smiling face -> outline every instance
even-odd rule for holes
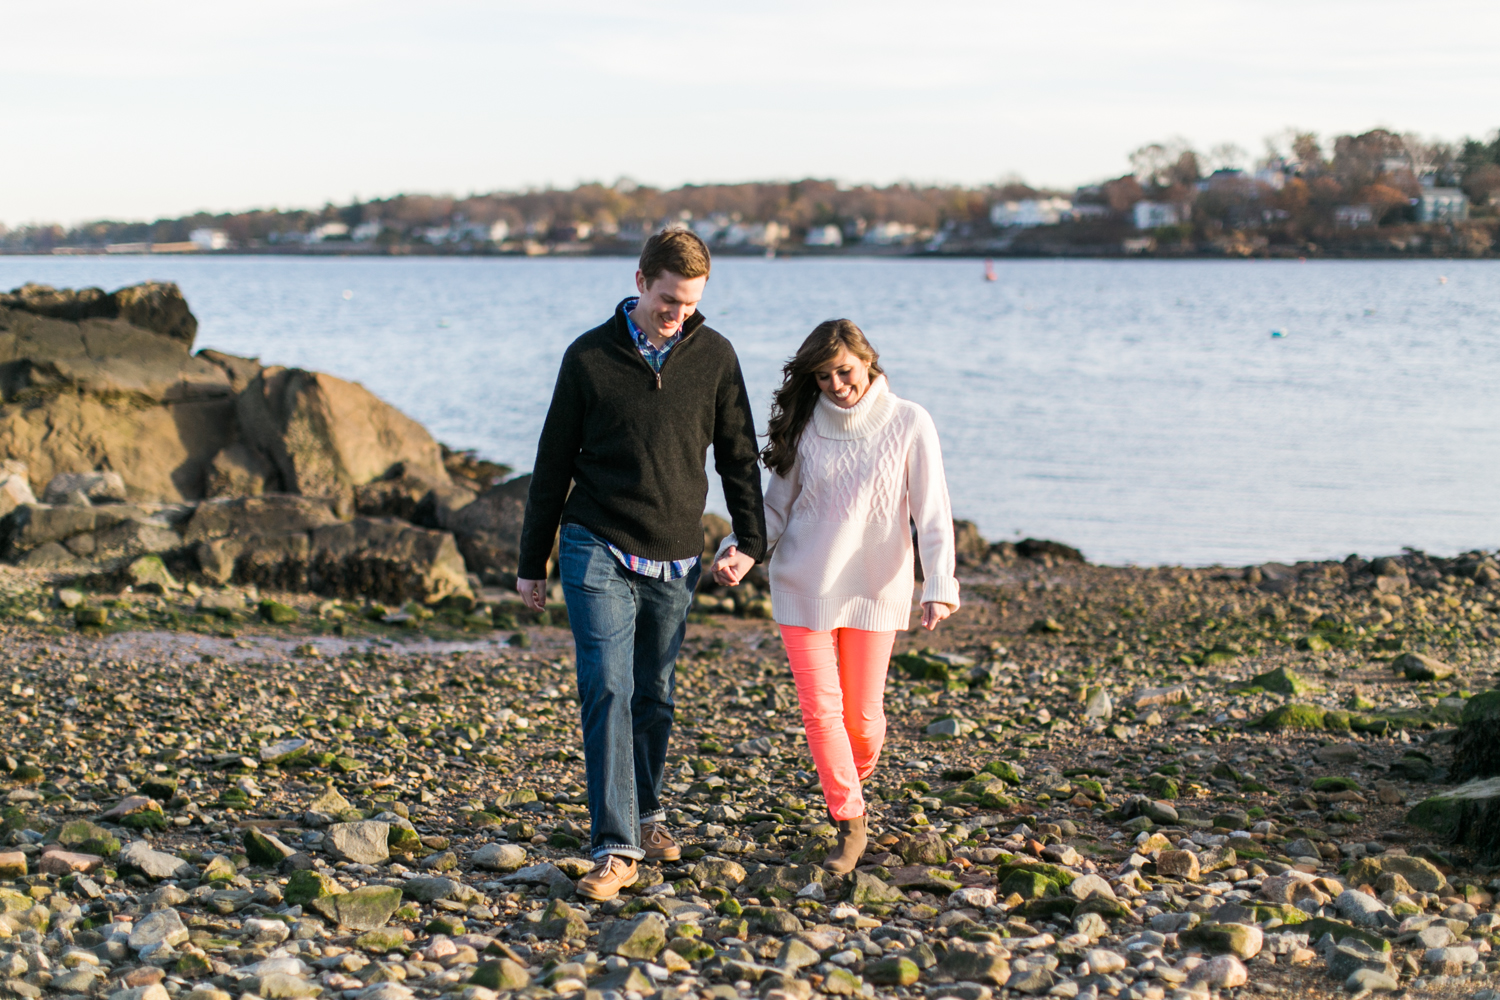
[[[703,293],[708,275],[688,279],[667,270],[648,283],[641,272],[637,270],[636,281],[641,298],[631,314],[636,323],[647,336],[656,341],[665,341],[680,332],[684,323],[695,311]]]
[[[816,384],[822,393],[835,404],[843,408],[851,408],[860,401],[870,386],[870,374],[869,365],[844,347],[835,358],[815,369]]]

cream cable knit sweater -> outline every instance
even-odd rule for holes
[[[823,395],[799,443],[797,459],[787,478],[773,474],[765,495],[769,568],[774,618],[780,624],[821,631],[844,627],[873,631],[906,630],[911,627],[911,597],[915,579],[911,523],[915,521],[925,575],[921,601],[960,605],[951,506],[944,477],[938,436],[930,415],[921,406],[891,394],[884,376],[876,376],[863,398],[853,408],[840,408]],[[733,534],[724,540],[721,551],[735,542]]]

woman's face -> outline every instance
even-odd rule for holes
[[[869,366],[845,347],[834,359],[815,370],[815,376],[818,387],[833,403],[843,408],[850,408],[857,404],[870,386]]]

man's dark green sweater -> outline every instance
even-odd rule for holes
[[[534,464],[521,540],[518,577],[543,580],[559,522],[579,524],[629,554],[652,560],[679,560],[699,555],[703,551],[702,516],[709,491],[704,459],[711,444],[740,551],[760,561],[764,554],[765,523],[753,417],[737,357],[730,343],[695,312],[683,325],[684,334],[656,374],[630,336],[622,301],[609,321],[577,338],[565,352]]]

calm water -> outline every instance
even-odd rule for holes
[[[704,313],[736,343],[761,423],[782,363],[816,322],[839,315],[855,319],[880,349],[895,391],[928,407],[940,428],[956,514],[976,521],[991,539],[1029,535],[1062,539],[1102,562],[1210,564],[1393,553],[1405,545],[1447,553],[1500,545],[1500,268],[1485,262],[1233,262],[1029,261],[1000,263],[998,282],[983,283],[978,261],[720,259],[703,304]],[[178,281],[201,322],[198,344],[358,380],[424,423],[444,442],[528,469],[562,350],[574,336],[605,318],[632,287],[633,262],[619,259],[0,258],[0,289],[28,281],[112,288],[150,278]]]

